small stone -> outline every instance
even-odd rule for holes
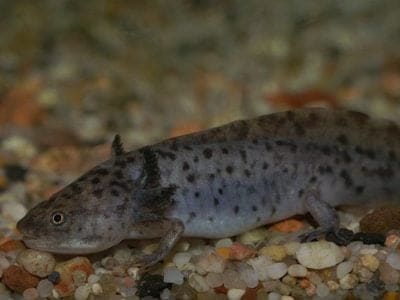
[[[61,278],[60,273],[55,271],[53,271],[47,278],[48,280],[54,284],[56,284],[60,282]]]
[[[229,268],[225,270],[223,274],[223,281],[224,287],[228,289],[233,288],[246,289],[246,284],[241,278],[239,274],[236,270]]]
[[[173,261],[177,268],[180,269],[184,267],[184,266],[190,262],[192,255],[191,253],[187,252],[179,252],[175,254],[173,258]]]
[[[160,275],[154,274],[146,274],[141,280],[138,285],[137,296],[141,298],[143,298],[147,296],[150,296],[155,298],[159,298],[160,295],[163,290],[167,288],[171,288],[171,284],[170,283],[166,283],[163,281],[163,277]],[[103,284],[102,285],[103,289],[106,294],[106,291]],[[198,275],[198,276],[202,278],[202,277]]]
[[[221,273],[215,273],[211,272],[207,274],[205,278],[208,285],[209,286],[212,288],[215,288],[223,285],[223,274]]]
[[[33,288],[29,288],[25,290],[22,295],[24,299],[25,300],[35,300],[39,299],[39,294],[37,290],[38,289]]]
[[[237,267],[241,280],[245,282],[247,287],[250,288],[255,288],[258,284],[259,282],[258,277],[256,273],[251,266],[245,263],[239,263],[237,266]]]
[[[205,274],[208,272],[221,273],[225,270],[226,260],[219,256],[214,253],[208,253],[210,254],[205,254],[199,257],[198,261],[195,263],[196,271],[200,274]]]
[[[398,283],[400,279],[400,275],[398,271],[393,268],[387,263],[383,261],[383,262],[380,263],[379,267],[380,275],[379,279],[383,281],[386,284],[396,284]]]
[[[294,300],[296,299],[291,296],[285,295],[284,295],[279,299],[282,300]]]
[[[271,245],[263,247],[259,250],[259,254],[267,256],[273,260],[278,262],[283,260],[286,256],[287,255],[286,250],[286,248],[282,245]]]
[[[117,290],[117,284],[115,276],[114,276],[110,274],[102,274],[98,282],[101,286],[104,293],[105,294],[114,294]],[[143,279],[141,282],[142,283]]]
[[[264,256],[258,256],[258,257],[250,259],[246,262],[250,265],[251,265],[257,275],[258,279],[261,281],[268,279],[268,274],[267,276],[266,268],[273,263],[268,257]]]
[[[75,299],[78,300],[86,300],[89,296],[91,290],[89,286],[87,285],[82,285],[84,286],[80,286],[75,290],[74,295]]]
[[[87,275],[84,271],[80,270],[77,270],[72,272],[72,279],[76,287],[81,286],[85,284],[87,279]]]
[[[1,207],[2,215],[14,221],[18,221],[19,220],[26,215],[27,211],[27,209],[21,204],[16,202],[10,201],[4,202]]]
[[[168,289],[164,289],[160,295],[160,299],[163,300],[170,300],[171,298],[171,291]]]
[[[25,270],[32,274],[42,278],[48,276],[54,269],[56,263],[54,257],[50,253],[38,251],[30,249],[28,249],[19,253],[17,258],[17,262],[24,267]]]
[[[290,266],[289,266],[288,270],[288,274],[291,276],[296,277],[305,277],[307,273],[307,269],[303,266],[299,264],[294,264]]]
[[[231,300],[240,300],[245,293],[245,290],[241,289],[229,289],[227,295],[228,299]]]
[[[345,290],[354,288],[357,284],[358,283],[358,279],[356,275],[352,274],[347,274],[339,281],[340,283],[340,287]]]
[[[100,278],[100,276],[98,275],[93,274],[89,275],[89,276],[87,280],[88,284],[93,284],[98,282]]]
[[[266,267],[267,276],[271,278],[272,279],[278,279],[284,276],[287,272],[288,268],[286,264],[284,263],[274,263]]]
[[[85,279],[93,273],[93,268],[90,262],[87,258],[83,257],[76,257],[72,259],[58,264],[57,264],[54,270],[60,274],[60,281],[55,285],[55,289],[56,289],[60,297],[65,297],[74,294],[75,289],[76,285],[74,279],[79,281],[79,285],[83,283],[80,281],[84,272]]]
[[[138,267],[131,267],[129,268],[128,268],[127,272],[129,276],[136,280],[138,280],[140,275],[139,270],[140,272],[140,268]]]
[[[393,268],[397,270],[400,270],[400,255],[398,253],[394,252],[387,254],[386,262]]]
[[[336,275],[338,279],[341,279],[346,275],[352,271],[353,267],[353,262],[349,261],[344,261],[346,262],[342,262],[339,264],[338,265],[336,269]]]
[[[355,234],[353,238],[353,241],[360,241],[368,245],[373,244],[384,245],[385,241],[385,237],[383,234],[359,232]]]
[[[17,252],[26,249],[26,248],[22,242],[18,240],[8,240],[0,245],[0,251],[7,253],[10,252]]]
[[[103,292],[102,286],[98,283],[94,283],[93,285],[92,283],[91,289],[93,294],[96,295],[101,295]]]
[[[53,283],[46,279],[43,279],[38,283],[37,290],[39,294],[40,297],[43,298],[49,297],[52,293],[53,287],[54,287]]]
[[[273,292],[272,292],[268,294],[268,298],[266,299],[271,300],[280,300],[282,299],[280,294]]]
[[[224,238],[219,240],[218,240],[215,245],[215,248],[228,247],[229,249],[233,243],[232,239],[228,238]]]
[[[184,280],[184,276],[183,275],[177,268],[173,267],[168,267],[164,269],[164,282],[169,283],[177,284],[180,285],[182,284]]]
[[[257,252],[254,249],[244,245],[236,242],[232,244],[230,248],[231,250],[230,254],[230,258],[234,260],[243,260],[247,258],[253,257]]]
[[[205,292],[209,290],[209,287],[204,277],[195,273],[194,273],[190,275],[188,281],[189,285],[193,288],[198,292]]]
[[[374,272],[378,269],[379,265],[379,261],[375,256],[368,254],[369,255],[364,255],[360,257],[360,261],[362,265],[372,272]]]
[[[120,265],[125,264],[129,263],[129,262],[131,258],[131,250],[128,248],[121,248],[116,250],[113,256],[118,262]]]
[[[283,245],[285,248],[287,255],[291,256],[295,255],[296,251],[300,248],[301,244],[302,243],[296,242],[290,242]]]
[[[397,234],[388,234],[385,241],[385,246],[389,248],[396,249],[400,244],[400,236]]]
[[[336,291],[340,286],[338,283],[332,280],[330,280],[326,282],[327,287],[332,291]]]
[[[340,247],[339,247],[333,243],[324,241],[315,242],[302,244],[296,253],[296,257],[300,264],[308,268],[315,269],[322,269],[330,267],[336,265],[344,260],[344,256],[343,252]]]
[[[316,292],[317,296],[322,297],[327,297],[330,293],[330,291],[327,285],[323,283],[316,285]]]
[[[268,235],[268,230],[265,228],[260,227],[246,232],[242,234],[238,237],[238,241],[243,244],[247,245],[251,244],[254,244],[265,239]]]
[[[3,271],[2,282],[10,289],[19,293],[23,293],[23,291],[27,289],[36,287],[39,282],[39,278],[29,273],[20,267],[15,265],[12,265]]]

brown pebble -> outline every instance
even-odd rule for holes
[[[33,288],[37,286],[39,282],[39,278],[29,273],[20,267],[15,265],[11,265],[11,266],[4,270],[3,274],[2,281],[7,287],[16,292],[21,293],[25,290],[29,288]]]
[[[400,207],[392,206],[384,206],[376,209],[371,213],[364,216],[360,222],[360,228],[362,232],[373,233],[385,234],[392,229],[400,229]]]
[[[24,250],[26,248],[22,242],[18,240],[9,240],[2,243],[0,245],[0,251],[7,252]]]

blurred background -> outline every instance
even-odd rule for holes
[[[22,216],[29,207],[43,199],[88,168],[109,156],[109,143],[116,132],[121,134],[127,148],[131,149],[169,137],[203,129],[230,121],[294,107],[312,106],[345,107],[396,120],[400,115],[400,2],[396,0],[336,1],[242,1],[238,0],[124,1],[120,0],[52,1],[0,1],[0,190],[1,224],[6,225]]]

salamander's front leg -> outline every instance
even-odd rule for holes
[[[141,226],[145,227],[147,231],[151,231],[159,233],[161,237],[159,246],[157,250],[151,254],[133,258],[130,264],[131,265],[146,267],[152,266],[161,260],[169,253],[180,238],[184,231],[184,227],[183,222],[177,219],[160,218],[143,222]]]
[[[342,245],[348,244],[352,238],[352,233],[344,229],[340,229],[339,225],[339,218],[337,213],[335,209],[321,199],[320,193],[318,187],[311,187],[307,189],[303,196],[306,209],[309,212],[320,227],[315,230],[306,233],[301,235],[300,238],[303,241],[311,241],[316,239],[322,236],[329,234],[330,239],[336,243]]]

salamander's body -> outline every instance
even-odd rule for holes
[[[84,253],[100,251],[118,243],[124,239],[162,237],[160,250],[152,256],[145,257],[143,263],[151,264],[162,258],[182,235],[212,238],[231,236],[255,227],[309,211],[323,228],[338,227],[336,215],[331,207],[342,204],[357,204],[383,197],[390,198],[400,194],[400,128],[392,122],[372,120],[364,114],[349,111],[317,109],[303,109],[268,115],[245,121],[238,121],[213,129],[168,140],[130,152],[124,152],[118,137],[114,140],[112,158],[94,168],[46,201],[33,208],[18,224],[27,245],[33,248],[64,253]]]

